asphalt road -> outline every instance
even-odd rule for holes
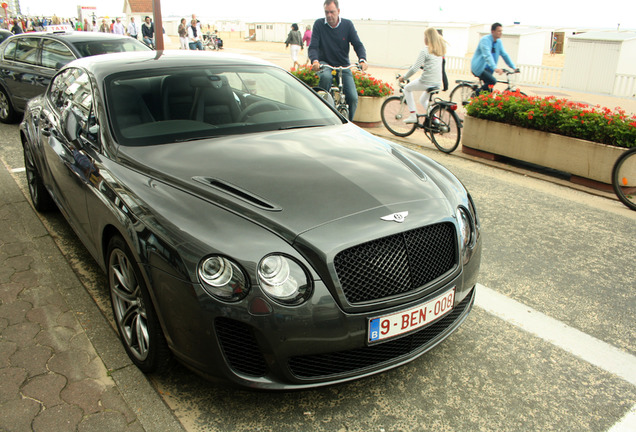
[[[464,182],[475,198],[483,229],[484,249],[477,305],[459,330],[435,349],[415,361],[396,370],[346,384],[308,391],[273,393],[236,389],[219,382],[207,382],[179,365],[169,376],[150,376],[150,380],[188,431],[540,431],[552,430],[617,432],[636,429],[636,295],[636,213],[622,206],[619,202],[450,155],[444,155],[428,147],[411,146],[447,166]],[[84,284],[107,316],[111,315],[105,280],[94,262],[58,213],[46,214],[43,221]],[[22,156],[16,125],[0,125],[0,159],[12,170],[19,185],[25,187]]]

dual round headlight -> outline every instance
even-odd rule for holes
[[[296,305],[305,301],[311,295],[312,285],[309,277],[301,265],[289,257],[278,254],[271,254],[262,259],[258,266],[257,272],[258,282],[265,293],[273,300],[286,305]],[[223,256],[210,256],[199,263],[198,273],[199,279],[206,291],[215,297],[227,301],[238,301],[246,297],[249,292],[248,280],[238,264]]]
[[[226,301],[237,301],[242,299],[248,294],[249,290],[246,277],[237,264],[227,258],[220,256],[212,256],[205,259],[200,263],[198,271],[199,279],[206,290],[212,295]]]
[[[289,305],[295,305],[303,302],[311,295],[311,283],[306,273],[300,264],[288,257],[278,254],[274,254],[266,257],[261,261],[258,267],[258,277],[259,283],[262,288],[269,297],[278,302]]]

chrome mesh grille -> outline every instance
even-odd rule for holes
[[[345,296],[350,305],[384,298],[409,292],[425,285],[453,269],[456,264],[456,239],[455,228],[452,223],[440,223],[386,237],[352,247],[337,254],[334,260],[336,272]]]

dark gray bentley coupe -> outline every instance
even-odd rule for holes
[[[20,128],[31,200],[38,212],[57,207],[107,274],[114,315],[123,344],[134,363],[145,372],[165,372],[175,358],[203,375],[224,377],[241,385],[269,389],[304,388],[346,381],[383,371],[413,360],[449,336],[464,320],[473,304],[481,253],[479,222],[472,199],[460,181],[439,164],[415,152],[369,134],[341,117],[319,96],[281,68],[256,59],[212,53],[161,51],[104,55],[80,59],[68,64],[53,78],[45,94],[30,101]]]

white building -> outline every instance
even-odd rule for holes
[[[622,93],[621,89],[627,87],[634,88],[634,82],[636,78],[636,32],[601,31],[577,34],[569,37],[568,41],[561,87],[604,94],[618,94]]]

